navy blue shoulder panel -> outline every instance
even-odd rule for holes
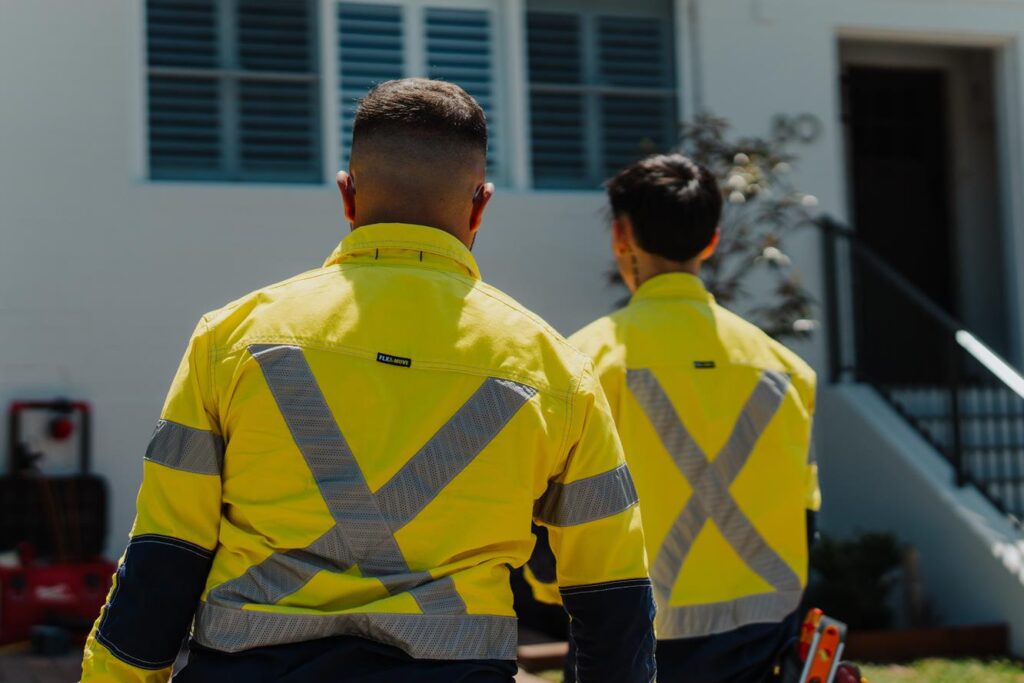
[[[656,678],[654,622],[655,609],[652,587],[649,579],[634,579],[597,584],[564,588],[560,591],[565,608],[570,617],[570,638],[575,646],[576,658],[575,666],[576,680],[582,683],[649,683]]]
[[[188,632],[211,566],[213,552],[182,540],[162,535],[139,535],[130,541],[123,561],[117,571],[117,586],[110,599],[96,634],[97,640],[110,650],[115,657],[135,667],[154,670],[165,668],[173,663]]]

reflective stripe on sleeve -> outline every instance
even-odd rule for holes
[[[637,503],[637,493],[627,465],[623,464],[614,470],[566,484],[550,482],[547,490],[535,504],[534,515],[540,522],[558,527],[569,527],[595,521],[620,513]]]
[[[175,469],[203,475],[220,475],[222,470],[224,447],[223,439],[210,431],[192,428],[169,420],[159,420],[146,452],[145,459]]]

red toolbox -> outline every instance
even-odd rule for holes
[[[63,627],[76,634],[86,633],[96,619],[106,599],[115,565],[104,560],[61,564],[40,564],[30,563],[17,567],[0,567],[0,644],[28,640],[32,626],[45,624]]]
[[[9,445],[7,473],[0,479],[0,645],[28,639],[33,625],[58,626],[80,635],[88,631],[104,603],[116,565],[101,558],[106,531],[107,497],[105,481],[89,473],[91,413],[88,403],[60,400],[11,403],[9,410]],[[68,443],[77,434],[77,471],[57,476],[46,472],[47,458],[46,447]],[[37,433],[29,435],[28,423],[32,421],[33,417]]]

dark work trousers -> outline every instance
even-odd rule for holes
[[[673,640],[658,640],[656,654],[659,683],[764,683],[770,680],[771,670],[777,656],[790,641],[797,636],[800,619],[799,614],[795,612],[782,623],[753,624],[725,633],[702,637]],[[573,670],[575,654],[570,644],[570,652],[566,662],[565,683],[575,683],[576,679]]]
[[[190,643],[188,663],[172,680],[176,683],[315,683],[408,683],[412,681],[427,683],[513,683],[517,668],[515,662],[502,660],[470,660],[462,661],[416,660],[397,648],[356,637],[335,637],[311,641],[253,649],[233,654],[203,648],[194,642]]]
[[[658,640],[656,654],[659,683],[762,683],[771,680],[773,666],[783,650],[798,634],[803,615],[797,610],[780,623],[753,624],[724,633],[701,637],[672,640]],[[817,513],[808,511],[806,517],[808,547],[812,549],[817,533]],[[575,655],[571,643],[565,669],[565,683],[575,683],[574,667]]]

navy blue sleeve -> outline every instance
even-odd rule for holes
[[[818,539],[817,528],[817,512],[810,510],[806,510],[806,526],[807,534],[808,552],[812,550]]]
[[[570,637],[576,653],[575,671],[577,683],[651,683],[656,677],[655,652],[655,639],[653,625],[655,609],[651,584],[647,578],[620,581],[561,589],[562,600],[570,617]]]
[[[117,574],[117,582],[95,636],[114,656],[135,667],[157,670],[172,665],[189,629],[209,572],[213,555],[211,551],[179,539],[155,534],[136,536],[130,542]]]
[[[533,523],[531,529],[536,538],[534,550],[527,564],[537,579],[546,584],[557,583],[556,560],[548,539],[548,530],[542,526]]]

